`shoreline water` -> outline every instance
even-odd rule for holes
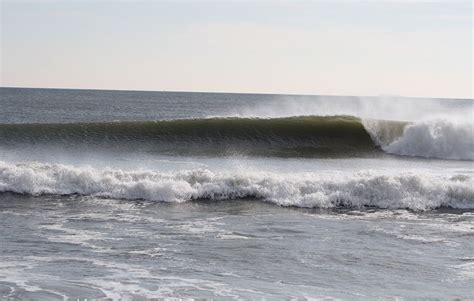
[[[195,202],[178,204],[94,199],[77,196],[63,199],[53,196],[35,198],[1,195],[0,199],[2,232],[2,288],[3,296],[22,298],[61,299],[65,296],[72,298],[138,298],[195,297],[224,299],[271,297],[275,299],[321,297],[360,299],[389,297],[412,298],[428,297],[469,299],[473,297],[471,286],[473,282],[470,252],[472,241],[465,238],[474,234],[472,211],[460,212],[437,211],[422,214],[403,210],[362,210],[334,211],[284,208],[250,200],[236,200],[229,202]],[[17,229],[16,235],[8,231],[13,223]]]

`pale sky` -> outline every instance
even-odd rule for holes
[[[207,2],[189,1],[15,1],[1,0],[1,68],[0,86],[138,90],[196,91],[339,95],[393,95],[431,97],[473,98],[473,6],[471,1],[447,1],[435,3],[408,1],[311,1],[232,1]]]

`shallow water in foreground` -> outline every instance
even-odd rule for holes
[[[0,269],[0,298],[56,300],[66,298],[125,298],[136,299],[170,297],[212,298],[221,300],[244,299],[286,300],[292,298],[303,300],[313,297],[327,297],[349,299],[371,299],[384,297],[460,299],[474,299],[474,213],[465,211],[441,210],[419,213],[402,210],[322,210],[280,207],[255,200],[240,200],[216,202],[200,201],[174,204],[106,199],[76,196],[64,197],[54,196],[34,197],[3,193],[0,197],[0,251],[2,255]]]

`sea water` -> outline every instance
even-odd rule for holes
[[[106,299],[187,298],[229,300],[255,299],[277,300],[413,298],[474,299],[474,189],[473,100],[441,99],[413,99],[401,97],[347,97],[159,92],[31,89],[0,88],[0,298],[54,300],[71,298]]]

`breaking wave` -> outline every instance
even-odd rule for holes
[[[254,198],[284,206],[292,206],[310,208],[356,208],[369,207],[395,209],[404,208],[415,210],[427,210],[442,207],[465,209],[474,209],[474,181],[471,176],[463,175],[440,176],[420,173],[408,173],[389,175],[371,171],[356,173],[307,173],[285,174],[246,172],[214,173],[205,169],[164,173],[149,171],[125,171],[117,169],[97,169],[90,167],[75,167],[66,165],[37,163],[13,164],[0,161],[0,192],[11,192],[32,195],[41,195],[45,194],[64,195],[78,194],[103,198],[139,199],[168,202],[181,202],[204,199],[215,200],[230,200],[240,198]]]
[[[300,116],[296,117],[264,118],[239,118],[235,117],[221,118],[186,119],[137,122],[83,123],[49,124],[0,124],[0,146],[8,148],[29,148],[41,146],[81,149],[81,147],[133,151],[154,152],[176,155],[244,155],[288,157],[368,157],[385,152],[391,154],[445,159],[474,160],[474,133],[472,123],[456,123],[441,119],[411,123],[399,121],[365,120],[351,116]]]

